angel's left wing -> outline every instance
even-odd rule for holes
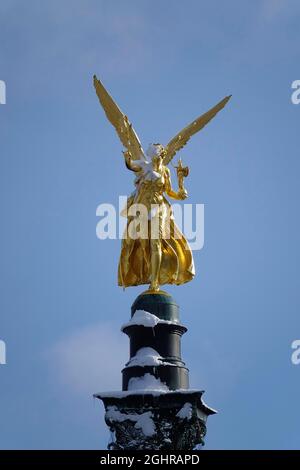
[[[119,108],[113,99],[109,94],[101,82],[97,78],[94,74],[94,86],[98,97],[108,119],[115,128],[120,139],[123,145],[130,153],[132,160],[145,160],[145,155],[138,137],[127,117]]]
[[[199,131],[225,106],[231,97],[231,95],[226,97],[215,106],[207,112],[196,119],[186,127],[179,132],[168,144],[165,148],[165,155],[163,163],[166,165],[171,161],[173,157],[182,147],[186,145],[191,136]]]

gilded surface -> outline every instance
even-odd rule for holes
[[[118,107],[99,80],[94,75],[94,85],[100,102],[108,119],[114,126],[125,149],[124,156],[126,167],[135,173],[135,190],[129,198],[124,215],[127,217],[127,225],[126,236],[122,241],[118,272],[118,284],[124,287],[148,284],[151,291],[158,292],[160,285],[169,284],[179,285],[192,280],[195,274],[192,252],[186,239],[175,224],[171,206],[166,197],[178,200],[183,200],[187,198],[187,192],[184,186],[184,179],[189,173],[188,167],[183,167],[180,159],[177,166],[178,191],[173,190],[168,165],[174,156],[187,142],[191,136],[203,128],[228,102],[230,96],[225,98],[207,112],[196,119],[181,131],[164,147],[160,144],[151,144],[145,154],[138,137],[127,117]],[[137,225],[135,223],[138,208],[143,215],[139,220],[145,223]]]

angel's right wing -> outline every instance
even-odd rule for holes
[[[231,97],[231,95],[226,97],[216,105],[204,114],[200,116],[187,126],[178,133],[168,144],[165,148],[165,152],[164,163],[166,165],[170,162],[176,153],[183,147],[184,147],[190,138],[192,136],[203,128],[209,121],[213,119],[216,115],[227,103]]]
[[[123,145],[129,152],[132,160],[145,160],[145,155],[138,137],[126,115],[124,115],[102,84],[94,74],[94,86],[98,97],[108,119],[115,128],[120,139]]]

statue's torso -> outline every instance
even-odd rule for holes
[[[137,191],[135,201],[137,203],[144,204],[148,210],[151,210],[151,205],[161,205],[164,201],[163,193],[165,192],[166,186],[166,178],[164,169],[160,172],[149,170],[146,174],[142,175],[137,185]]]

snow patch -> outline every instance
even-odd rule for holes
[[[150,313],[143,310],[136,310],[136,311],[129,322],[121,327],[122,331],[125,327],[133,325],[140,325],[153,328],[154,327],[160,322],[160,319],[156,316]]]
[[[176,415],[178,417],[181,419],[185,419],[190,420],[192,417],[192,404],[188,402],[186,402],[181,409],[180,409]]]
[[[143,310],[136,310],[134,314],[128,323],[124,324],[121,328],[122,332],[126,327],[134,325],[140,325],[146,327],[154,328],[158,323],[163,324],[174,324],[174,322],[167,320],[163,320],[159,318],[155,315]]]
[[[128,385],[128,390],[131,391],[139,390],[148,391],[169,391],[169,389],[166,384],[162,382],[159,378],[154,377],[152,374],[147,373],[140,377],[133,377],[129,380]]]
[[[152,366],[169,365],[174,366],[174,364],[167,362],[163,362],[163,359],[156,350],[150,347],[143,347],[138,350],[135,356],[130,359],[130,360],[126,365],[126,367],[142,366]]]
[[[149,411],[141,414],[134,414],[136,413],[128,414],[122,413],[118,410],[116,406],[108,406],[106,413],[106,419],[113,421],[122,422],[128,420],[135,422],[135,428],[141,429],[145,436],[153,436],[155,433],[155,425],[152,418],[153,414]]]
[[[164,390],[145,390],[138,390],[116,391],[110,391],[95,393],[93,396],[96,398],[111,398],[122,399],[128,396],[135,395],[135,394],[140,395],[150,395],[158,397],[159,396],[166,393],[174,394],[178,393],[182,394],[199,393],[203,393],[203,390],[195,389],[186,389],[168,390],[170,389]],[[214,413],[218,412],[209,407]],[[205,404],[206,408],[208,406]]]

